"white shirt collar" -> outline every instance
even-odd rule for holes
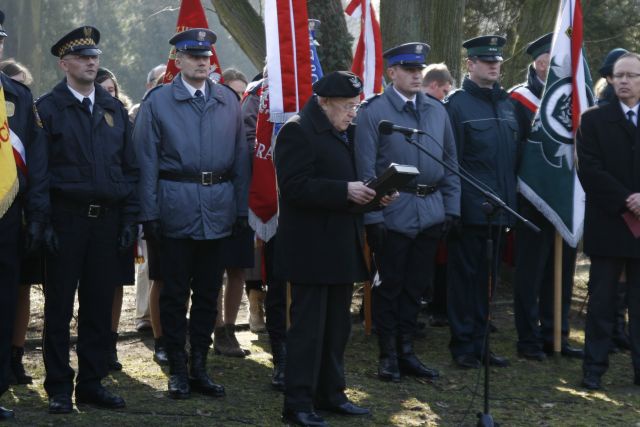
[[[92,92],[87,96],[84,95],[74,89],[67,83],[68,88],[77,100],[81,103],[82,103],[83,99],[87,97],[90,99],[91,103],[91,111],[93,111],[93,109],[95,102],[95,87],[94,87]]]
[[[638,112],[640,104],[640,103],[636,104],[635,106],[631,108],[622,102],[620,102],[621,108],[622,106],[623,113],[626,119],[627,117],[627,113],[628,111],[632,111],[635,113],[632,117],[634,124],[638,124]]]
[[[182,78],[182,82],[187,90],[188,90],[191,96],[191,97],[195,97],[195,94],[196,90],[200,90],[202,92],[203,96],[206,96],[206,81],[203,81],[202,86],[198,88],[192,86],[183,79]]]
[[[400,96],[404,103],[405,103],[408,101],[412,102],[414,105],[415,107],[416,101],[416,95],[414,94],[412,98],[408,98],[398,91],[395,87],[396,86],[392,86],[394,91]]]

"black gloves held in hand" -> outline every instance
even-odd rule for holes
[[[135,242],[137,237],[137,233],[138,229],[136,224],[123,224],[120,229],[118,240],[118,244],[120,252],[124,252],[133,246]]]
[[[249,228],[248,218],[244,216],[241,216],[237,217],[232,229],[232,236],[237,236],[241,234],[241,233]]]

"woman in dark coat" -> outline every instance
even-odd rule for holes
[[[279,194],[279,225],[276,246],[276,275],[291,283],[291,325],[287,337],[287,359],[283,421],[299,425],[324,426],[324,420],[313,411],[315,407],[346,415],[364,415],[370,412],[349,402],[344,392],[345,386],[343,357],[350,330],[350,308],[353,283],[366,280],[367,274],[363,253],[363,217],[349,211],[350,206],[369,203],[376,193],[357,180],[353,156],[353,120],[359,105],[362,83],[357,76],[349,72],[333,72],[314,84],[314,95],[300,113],[289,120],[279,132],[275,146],[275,162]],[[392,198],[386,197],[381,203],[389,203]]]

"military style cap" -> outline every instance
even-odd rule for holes
[[[506,42],[506,38],[496,35],[487,35],[485,36],[481,36],[468,40],[463,43],[463,47],[467,49],[467,57],[476,57],[484,61],[495,62],[503,60],[503,47]]]
[[[546,34],[534,41],[529,44],[525,52],[530,55],[534,60],[539,56],[545,53],[549,53],[551,49],[551,45],[553,37],[553,32]]]
[[[4,28],[5,15],[3,11],[0,11],[0,37],[7,37],[7,34]]]
[[[318,96],[331,98],[335,97],[350,98],[358,96],[362,93],[363,87],[361,79],[354,73],[347,71],[335,71],[324,76],[315,83],[313,85],[313,90]]]
[[[169,43],[175,46],[176,51],[187,53],[194,56],[212,56],[211,45],[215,43],[217,39],[216,34],[211,30],[204,28],[195,28],[175,34],[169,41]]]
[[[100,38],[100,33],[95,27],[89,26],[83,26],[73,30],[64,36],[52,46],[50,51],[53,55],[61,58],[66,55],[71,53],[84,56],[97,56],[103,52],[97,48]]]
[[[615,63],[620,57],[629,52],[623,48],[615,48],[608,53],[605,58],[601,66],[598,70],[602,78],[603,77],[611,76],[613,72],[613,67]]]
[[[430,50],[430,46],[425,43],[414,42],[410,43],[406,43],[389,49],[383,53],[383,57],[387,60],[388,67],[399,65],[409,67],[417,67],[422,68],[426,67],[426,58]]]

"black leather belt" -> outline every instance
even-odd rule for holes
[[[74,213],[84,217],[93,218],[99,218],[104,216],[109,213],[113,213],[117,210],[115,205],[111,202],[99,201],[81,201],[65,198],[54,197],[51,204],[55,207],[65,211]]]
[[[407,193],[414,194],[419,197],[425,197],[430,194],[434,193],[438,189],[437,185],[419,184],[415,186],[410,186],[402,187],[399,191]]]
[[[213,172],[202,172],[198,174],[183,174],[166,171],[159,171],[159,179],[179,182],[198,183],[206,186],[225,182],[231,180],[231,175],[227,172],[221,174],[217,174]]]

